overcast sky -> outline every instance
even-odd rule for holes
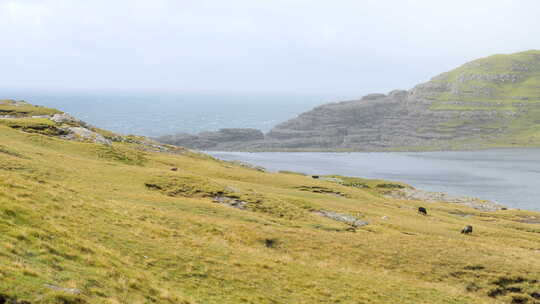
[[[187,91],[282,92],[340,94],[383,92],[396,88],[407,89],[436,75],[473,59],[497,53],[508,53],[531,49],[540,49],[540,2],[536,0],[468,0],[438,1],[372,0],[135,0],[0,0],[0,87],[16,88],[166,89]]]

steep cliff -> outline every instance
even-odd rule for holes
[[[249,142],[264,141],[264,133],[258,130],[246,128],[244,129],[239,128],[237,129],[231,128],[229,129],[220,129],[219,131],[211,132],[203,132],[196,135],[187,134],[185,133],[160,137],[159,141],[181,146],[188,147],[195,149],[210,150],[234,150],[236,146],[242,146]]]

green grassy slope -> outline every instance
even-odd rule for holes
[[[6,115],[20,117],[28,116],[51,115],[62,113],[61,111],[54,109],[32,105],[27,103],[23,101],[19,101],[4,99],[0,99],[0,116]]]
[[[539,213],[513,210],[485,213],[455,205],[396,200],[383,197],[384,188],[377,185],[390,182],[347,179],[343,185],[329,181],[316,180],[300,174],[262,172],[179,149],[169,153],[148,152],[139,143],[115,142],[110,146],[65,140],[11,126],[0,122],[0,302],[29,303],[465,303],[540,303],[540,217]],[[352,232],[348,225],[315,215],[316,210],[327,210],[354,215],[371,223]],[[234,197],[247,203],[245,211],[213,202],[213,195]],[[476,229],[472,235],[461,235],[459,230],[469,223]],[[420,204],[428,208],[429,216],[419,216],[415,210]]]
[[[449,100],[458,101],[473,101],[491,103],[495,103],[494,107],[511,108],[514,103],[535,103],[540,101],[540,51],[532,50],[508,55],[495,55],[473,61],[451,71],[438,76],[433,81],[440,83],[445,83],[452,87],[451,91],[435,96],[436,100],[445,101]]]
[[[426,97],[432,101],[430,110],[455,112],[455,119],[444,122],[434,128],[438,133],[457,134],[462,130],[475,130],[478,135],[468,140],[452,142],[446,149],[488,148],[495,147],[540,147],[540,50],[531,50],[526,52],[504,55],[495,55],[473,61],[449,72],[441,74],[433,79],[430,84],[439,87]],[[475,111],[483,114],[474,115],[474,119],[463,119],[460,113]]]

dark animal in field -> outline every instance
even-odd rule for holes
[[[315,179],[319,179],[319,176],[317,175],[313,175],[312,178]]]
[[[268,248],[274,248],[276,246],[277,242],[277,240],[275,239],[265,239],[265,246]]]
[[[469,234],[473,232],[473,227],[470,225],[468,225],[464,227],[461,231],[462,234]]]
[[[178,171],[178,168],[172,168],[169,170],[174,171]]]
[[[426,208],[422,207],[419,207],[418,209],[418,213],[422,214],[423,215],[427,215],[427,211]]]

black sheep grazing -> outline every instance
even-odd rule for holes
[[[461,231],[462,234],[469,234],[473,232],[473,227],[470,225],[468,225],[464,227]]]
[[[418,209],[418,213],[422,214],[423,215],[427,215],[427,211],[426,208],[422,207],[419,207]]]

